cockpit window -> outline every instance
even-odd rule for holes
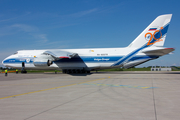
[[[12,55],[18,54],[18,52],[17,52]]]

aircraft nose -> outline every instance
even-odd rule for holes
[[[6,68],[6,66],[9,61],[10,60],[8,60],[10,56],[6,58],[2,61],[2,66],[3,64]]]
[[[8,59],[6,58],[2,61],[2,65],[6,66],[5,65],[5,61]]]
[[[4,61],[4,59],[2,62],[3,65]]]

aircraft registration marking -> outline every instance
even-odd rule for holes
[[[106,53],[102,54],[97,54],[97,56],[108,56],[108,54]]]

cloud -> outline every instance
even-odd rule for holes
[[[46,34],[42,34],[38,28],[39,27],[33,26],[32,26],[24,24],[15,24],[11,26],[11,27],[15,28],[20,31],[25,32],[34,37],[37,41],[35,42],[46,43],[48,40],[46,36],[48,36]]]
[[[92,9],[84,11],[79,12],[72,14],[66,16],[73,17],[81,17],[92,13],[97,11],[99,9],[95,8],[93,9]]]
[[[40,39],[36,42],[45,43],[48,41],[48,40],[46,36],[46,34],[33,34],[33,35],[36,39]]]
[[[171,65],[175,66],[178,64],[175,63]]]
[[[37,28],[39,27],[24,24],[15,24],[13,25],[12,26],[11,24],[10,29],[20,32],[22,32],[26,33],[36,39],[36,42],[40,42],[44,43],[48,41],[47,36],[46,34],[41,33],[39,29]]]
[[[32,13],[30,12],[25,12],[25,14],[18,15],[20,14],[16,15],[16,14],[10,16],[7,14],[2,15],[1,13],[0,17],[7,17],[5,18],[1,20],[0,19],[0,23],[3,22],[14,22],[16,20],[21,19],[22,20],[24,18],[28,18],[26,17]],[[14,16],[14,17],[13,18],[13,16]]]
[[[16,16],[15,18],[11,18],[2,20],[0,20],[0,22],[5,22],[10,21],[17,18]]]
[[[66,40],[62,40],[58,41],[49,41],[44,44],[36,44],[36,47],[40,47],[44,49],[54,49],[54,48],[58,49],[62,49],[67,48],[65,49],[70,48],[72,48],[71,44],[72,46],[72,41]]]
[[[28,41],[29,44],[26,44],[26,48],[28,45],[29,47],[36,46],[38,44],[44,45],[48,43],[49,39],[48,41],[47,34],[42,33],[39,29],[38,27],[30,25],[24,24],[12,24],[14,25],[7,26],[0,28],[0,37],[2,41],[1,40],[1,44],[6,44],[6,40],[8,40],[10,42],[11,46],[14,41],[14,39],[19,40],[16,43],[18,42],[21,43],[22,40],[24,44],[25,41]],[[25,46],[21,44],[17,44],[18,45],[12,47],[22,47],[21,49]]]
[[[39,30],[37,27],[24,24],[15,24],[11,26],[10,27],[18,29],[19,31],[30,32],[38,32]]]

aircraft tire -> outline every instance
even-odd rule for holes
[[[66,74],[67,72],[67,70],[65,69],[63,69],[63,73]]]
[[[21,73],[27,73],[27,71],[21,71]]]
[[[74,69],[72,69],[72,73],[76,73],[76,70]]]
[[[82,68],[81,73],[85,73],[85,72]]]

